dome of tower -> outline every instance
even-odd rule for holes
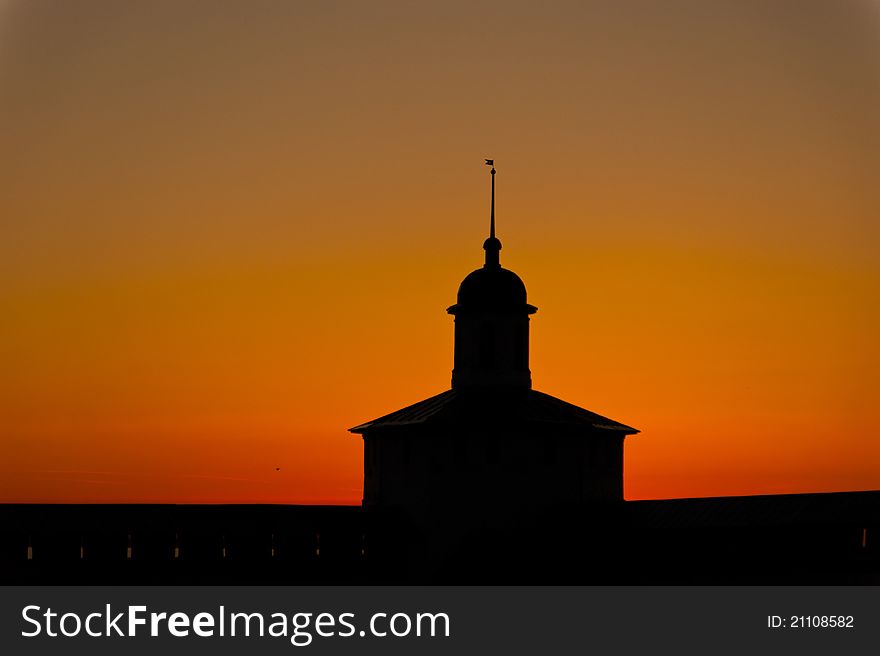
[[[525,285],[518,275],[511,271],[500,267],[484,267],[471,272],[462,282],[457,293],[457,303],[462,306],[472,308],[480,308],[489,307],[494,308],[509,307],[518,308],[526,305],[527,295]]]

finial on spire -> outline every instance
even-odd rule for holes
[[[485,267],[500,268],[500,263],[499,252],[501,249],[501,243],[495,236],[495,177],[496,171],[494,167],[494,159],[485,159],[485,164],[491,167],[491,189],[490,224],[490,233],[489,237],[484,243],[483,247],[486,252],[486,256]]]

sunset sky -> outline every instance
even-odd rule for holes
[[[880,3],[865,1],[479,2],[156,2],[0,0],[0,502],[215,502],[360,503],[362,492],[362,441],[347,428],[448,389],[452,364],[453,322],[446,312],[464,275],[481,264],[488,223],[489,175],[482,158],[495,157],[501,263],[523,277],[533,304],[531,369],[535,388],[642,430],[625,446],[625,494],[628,499],[880,489]]]

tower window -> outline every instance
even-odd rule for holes
[[[481,326],[479,346],[479,363],[482,368],[491,368],[495,366],[495,334],[493,326],[487,323]]]

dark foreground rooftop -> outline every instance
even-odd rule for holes
[[[880,491],[848,492],[694,498],[659,500],[631,501],[625,503],[628,525],[644,529],[779,527],[803,525],[821,526],[860,525],[880,526]]]
[[[450,583],[651,583],[880,584],[880,491],[637,501],[591,507],[544,509],[540,514],[522,515],[498,532],[462,535],[457,552],[438,555],[411,530],[406,520],[387,513],[380,515],[352,506],[225,505],[0,505],[0,584],[105,583],[253,583],[286,584],[361,583],[423,583],[441,580]]]

